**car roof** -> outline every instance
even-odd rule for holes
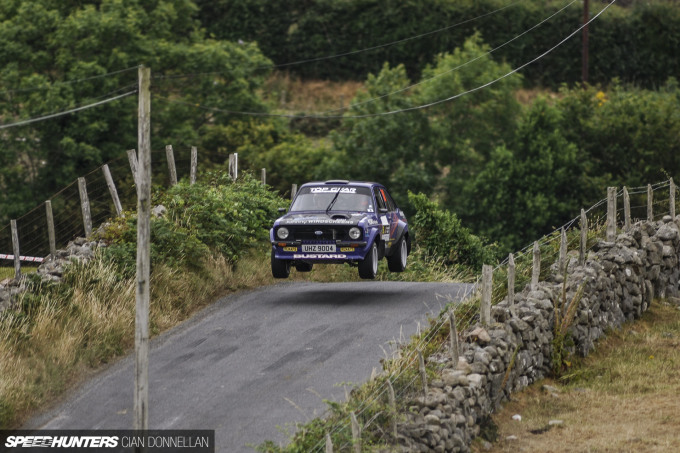
[[[374,186],[379,186],[384,187],[382,184],[374,182],[362,181],[338,180],[329,180],[325,181],[320,181],[308,182],[302,185],[301,188],[307,186],[332,185],[350,185],[355,186],[366,187],[370,188]]]

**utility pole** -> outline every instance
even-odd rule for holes
[[[149,342],[149,309],[150,289],[149,285],[150,267],[150,193],[151,167],[150,138],[150,69],[140,65],[138,73],[138,88],[139,92],[138,111],[138,149],[137,192],[138,199],[137,210],[137,270],[135,344],[136,361],[135,372],[134,407],[134,430],[148,430],[148,364]]]
[[[585,25],[582,31],[582,81],[585,85],[588,81],[589,64],[588,57],[589,57],[588,52],[589,42],[588,44],[589,37],[588,22],[590,18],[589,15],[589,0],[584,0],[583,23]]]

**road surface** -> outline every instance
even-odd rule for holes
[[[324,414],[327,406],[322,400],[345,401],[345,387],[341,383],[361,383],[369,379],[374,368],[380,370],[380,360],[394,350],[393,344],[416,333],[419,321],[425,328],[428,315],[437,315],[448,300],[458,300],[471,290],[471,285],[461,284],[383,282],[284,283],[222,298],[190,320],[151,341],[149,384],[149,429],[216,429],[217,452],[254,452],[253,446],[269,440],[285,445],[290,437],[281,430],[293,433],[294,422],[305,422]],[[134,370],[134,355],[130,355],[84,384],[57,407],[34,418],[23,428],[62,429],[132,429]]]

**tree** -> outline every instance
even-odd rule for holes
[[[465,208],[460,213],[465,221],[475,226],[479,233],[499,242],[503,252],[514,251],[558,227],[577,215],[593,192],[594,182],[586,171],[588,163],[575,144],[568,142],[560,129],[561,111],[540,97],[532,106],[520,123],[511,149],[505,146],[497,146],[488,162],[464,191]]]
[[[326,165],[325,173],[328,177],[370,180],[376,180],[388,186],[400,205],[407,205],[407,190],[431,192],[438,171],[430,147],[430,127],[424,112],[416,111],[394,114],[384,114],[413,106],[414,102],[408,93],[388,94],[406,87],[409,83],[403,64],[391,69],[386,63],[378,75],[369,75],[365,85],[365,92],[359,93],[353,101],[340,130],[331,135],[333,142],[333,154]],[[370,115],[366,117],[353,118],[364,115]]]
[[[463,96],[433,106],[427,110],[433,134],[433,153],[447,176],[445,183],[447,190],[445,205],[450,209],[458,210],[463,202],[460,198],[464,184],[488,161],[493,149],[512,139],[521,108],[514,96],[515,92],[521,85],[521,76],[515,75],[501,79],[483,89],[476,90],[481,86],[494,81],[509,73],[512,69],[508,64],[495,62],[489,53],[490,47],[484,43],[478,32],[467,39],[461,48],[456,48],[452,54],[439,54],[434,66],[425,68],[418,90],[418,99],[421,104],[432,103],[459,95]]]
[[[196,17],[198,7],[190,0],[113,0],[66,2],[9,0],[0,4],[0,92],[0,123],[4,124],[66,110],[135,90],[137,79],[136,65],[144,64],[152,68],[152,145],[161,149],[165,144],[201,146],[201,135],[213,125],[230,121],[234,117],[225,111],[265,111],[256,93],[267,73],[257,69],[270,63],[253,44],[237,44],[205,38]],[[136,95],[74,114],[19,127],[4,129],[0,135],[1,160],[4,168],[0,174],[0,224],[21,214],[65,185],[111,159],[125,155],[125,150],[137,147]],[[224,161],[227,156],[208,156],[211,160]]]

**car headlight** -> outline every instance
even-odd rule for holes
[[[288,238],[289,236],[289,232],[287,228],[283,227],[282,227],[277,230],[277,237],[282,240],[284,240]]]
[[[361,231],[360,229],[356,227],[352,227],[349,231],[349,237],[354,240],[355,240],[359,239],[361,235]]]

